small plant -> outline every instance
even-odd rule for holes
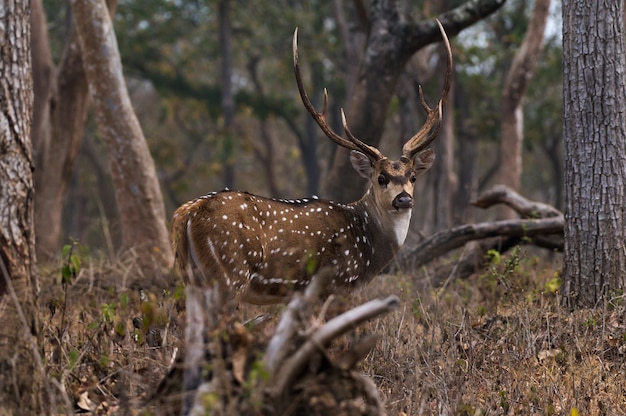
[[[62,249],[62,254],[63,264],[61,268],[62,284],[65,291],[66,285],[71,285],[74,280],[80,271],[82,261],[79,253],[77,253],[80,244],[76,241],[72,241],[72,243],[64,245]]]
[[[262,356],[260,356],[252,363],[252,367],[248,374],[243,386],[244,390],[244,395],[252,407],[256,410],[260,410],[263,403],[263,397],[259,395],[259,391],[258,386],[263,383],[267,382],[269,378],[269,374],[265,366]]]
[[[62,258],[63,262],[61,268],[61,284],[63,295],[61,323],[58,331],[57,336],[61,337],[61,335],[65,330],[68,293],[68,288],[73,282],[80,271],[82,262],[80,256],[77,252],[80,244],[77,241],[73,240],[71,244],[64,245],[62,249]]]
[[[595,318],[594,317],[590,317],[584,322],[584,326],[587,328],[593,328],[597,326],[597,322]]]
[[[559,272],[555,273],[553,278],[552,278],[547,282],[545,283],[544,287],[544,291],[547,293],[552,294],[556,294],[558,293],[561,286],[561,281],[559,273],[557,273]]]

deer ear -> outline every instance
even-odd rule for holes
[[[370,179],[373,171],[373,167],[371,162],[369,158],[365,154],[355,150],[350,151],[350,160],[354,169],[359,173],[359,175],[367,179]]]
[[[416,174],[424,173],[426,171],[431,167],[434,162],[435,158],[435,152],[431,149],[427,149],[417,154],[414,158],[414,170]]]

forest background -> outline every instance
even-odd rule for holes
[[[142,1],[119,1],[113,18],[125,76],[133,104],[155,162],[168,217],[178,205],[192,198],[227,187],[273,197],[293,198],[316,195],[348,202],[361,183],[342,182],[343,187],[327,183],[336,147],[321,133],[300,102],[291,66],[291,37],[296,26],[300,28],[301,63],[315,105],[321,106],[323,87],[329,89],[329,117],[336,130],[340,132],[339,108],[345,108],[350,121],[349,99],[354,83],[365,32],[360,25],[358,2],[204,2]],[[508,1],[497,13],[465,30],[452,40],[455,67],[453,97],[446,109],[443,136],[435,145],[439,161],[416,191],[417,206],[408,243],[458,224],[474,221],[477,211],[468,204],[477,193],[499,180],[500,166],[511,167],[511,161],[502,158],[502,128],[503,88],[516,52],[524,40],[534,1]],[[518,191],[528,197],[562,208],[562,59],[559,2],[552,2],[542,52],[523,101],[523,119],[518,128],[523,129],[523,172]],[[78,157],[66,167],[68,186],[63,205],[62,226],[58,232],[37,230],[39,259],[58,255],[61,245],[73,240],[115,259],[121,239],[117,210],[104,147],[95,123],[90,117],[84,138],[74,143]],[[439,63],[440,48],[432,45],[415,54],[403,72],[387,113],[381,148],[385,154],[396,155],[404,141],[418,129],[423,120],[417,97],[417,83],[424,85],[426,97],[437,98],[443,70]],[[59,62],[70,35],[70,10],[65,1],[44,1],[52,62]],[[418,20],[463,2],[400,2]],[[232,104],[224,103],[224,79],[231,79]],[[225,47],[230,50],[229,64],[224,66]],[[225,11],[220,4],[231,3]]]

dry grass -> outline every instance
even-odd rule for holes
[[[349,303],[355,304],[383,294],[395,293],[401,297],[403,305],[399,311],[358,329],[354,338],[369,333],[381,333],[381,340],[362,365],[362,371],[372,377],[380,389],[390,415],[499,415],[516,414],[571,415],[576,408],[580,415],[626,414],[626,311],[621,296],[594,310],[582,310],[571,313],[562,309],[556,294],[555,268],[549,262],[537,260],[522,252],[515,252],[512,256],[496,261],[490,270],[462,281],[453,281],[443,290],[428,286],[425,276],[385,276],[377,279]],[[168,290],[146,286],[142,292],[130,282],[132,265],[119,262],[114,265],[99,264],[85,267],[67,288],[58,283],[59,270],[52,270],[43,278],[42,319],[44,324],[46,365],[55,386],[56,407],[62,412],[72,412],[78,407],[92,407],[100,414],[159,414],[159,407],[143,405],[169,367],[173,353],[182,343],[181,327],[184,319],[180,289],[173,287]],[[122,287],[123,275],[134,289]]]

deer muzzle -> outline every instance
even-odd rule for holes
[[[405,191],[403,191],[403,192],[397,195],[392,202],[392,206],[397,210],[401,209],[405,209],[412,208],[413,206],[413,200],[410,194],[409,194]]]

